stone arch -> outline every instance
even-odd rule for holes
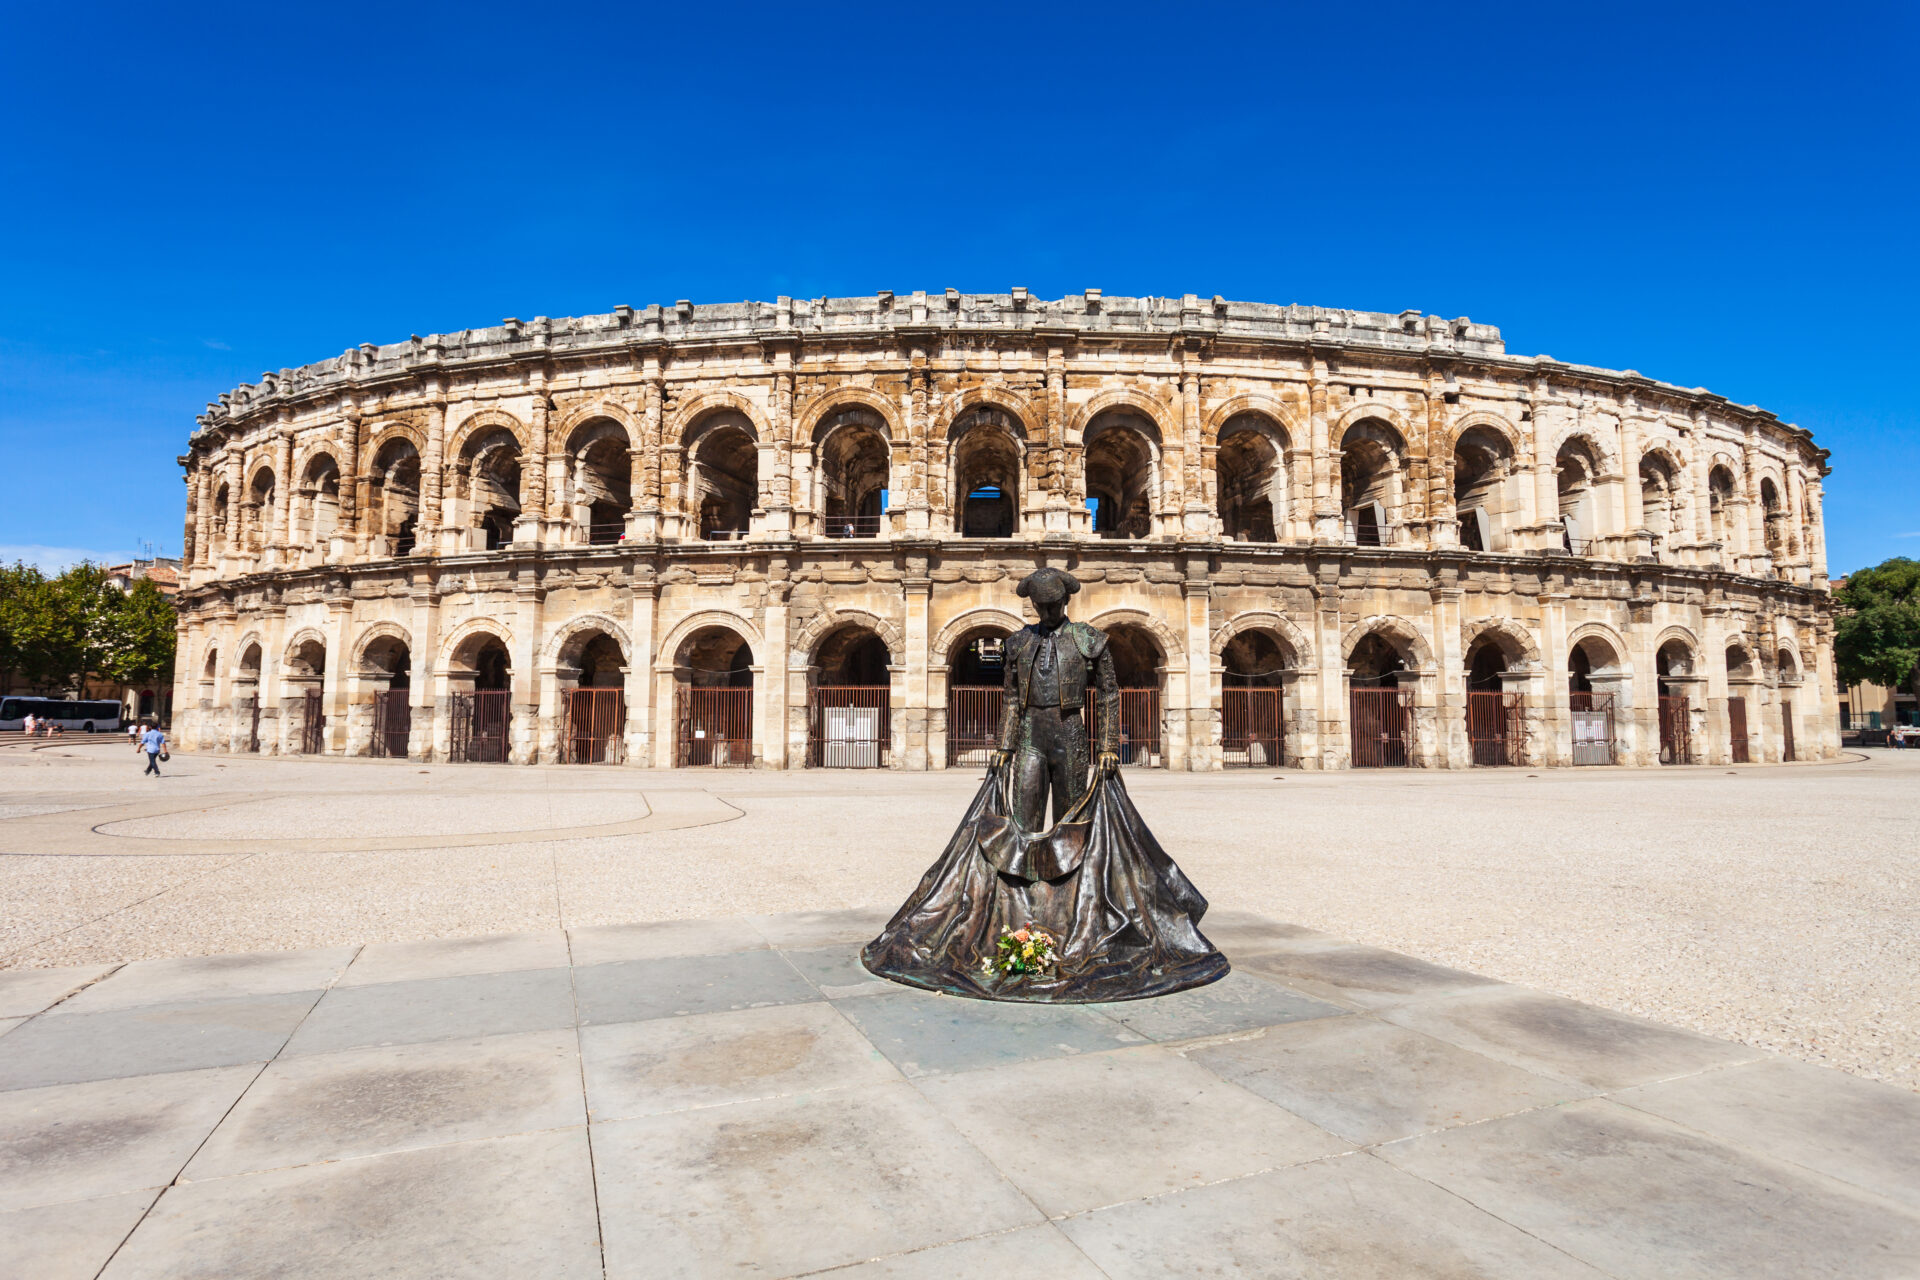
[[[1478,409],[1469,411],[1451,420],[1444,453],[1450,456],[1458,446],[1462,437],[1469,431],[1479,427],[1503,437],[1516,458],[1522,453],[1524,442],[1520,428],[1506,417],[1493,411]]]
[[[1656,653],[1670,642],[1677,641],[1688,650],[1694,661],[1698,661],[1701,645],[1697,636],[1689,629],[1675,623],[1663,629],[1655,636],[1652,647]]]
[[[821,392],[808,404],[796,424],[794,436],[796,441],[811,441],[817,448],[826,436],[844,423],[828,420],[838,412],[859,405],[880,418],[880,433],[890,444],[900,438],[897,406],[886,397],[870,389],[856,386],[839,386]]]
[[[1541,664],[1540,649],[1530,630],[1513,618],[1488,616],[1462,623],[1461,632],[1461,654],[1467,654],[1476,642],[1484,638],[1492,640],[1511,664],[1537,670]]]
[[[573,656],[571,650],[584,645],[583,636],[589,632],[603,633],[616,642],[624,654],[630,656],[633,651],[628,632],[624,626],[607,614],[596,612],[575,616],[552,630],[542,648],[541,656],[542,666],[553,666]],[[582,645],[576,645],[575,641],[582,641]]]
[[[864,628],[878,636],[887,647],[890,662],[897,664],[905,662],[905,641],[900,629],[892,623],[871,613],[856,609],[822,610],[809,618],[795,634],[790,649],[790,665],[803,666],[809,661],[821,642],[834,632],[849,626]]]
[[[298,483],[302,485],[307,483],[317,461],[324,457],[332,463],[336,472],[340,471],[339,455],[341,451],[337,443],[330,438],[320,437],[307,443],[303,449],[295,455],[293,474],[299,478]]]
[[[972,409],[984,407],[998,409],[1014,420],[1019,438],[1024,442],[1037,431],[1038,416],[1026,398],[1005,383],[991,383],[970,388],[948,399],[935,419],[934,434],[936,438],[950,436],[954,425]]]
[[[281,665],[283,672],[290,669],[296,653],[307,644],[316,644],[324,650],[328,644],[326,636],[319,629],[309,626],[298,628],[285,642],[281,658]]]
[[[1678,441],[1665,437],[1660,437],[1646,442],[1641,449],[1641,461],[1652,457],[1669,469],[1677,477],[1684,477],[1686,473],[1683,448]]]
[[[267,652],[262,633],[255,630],[244,634],[234,646],[234,652],[240,657],[236,670],[242,675],[261,676]],[[250,650],[255,654],[256,664],[251,668],[247,667],[246,659]]]
[[[217,676],[219,647],[217,643],[209,643],[204,652],[204,658],[201,679],[205,681],[213,681]]]
[[[708,627],[718,627],[732,630],[742,638],[752,651],[756,664],[764,659],[766,648],[764,639],[759,629],[742,614],[720,609],[704,609],[685,616],[666,633],[657,649],[657,669],[668,672],[673,671],[678,650],[689,637]]]
[[[1730,633],[1725,637],[1721,656],[1726,675],[1730,680],[1736,678],[1756,678],[1764,675],[1766,660],[1760,647],[1745,631]],[[1740,665],[1741,676],[1736,677],[1734,663],[1729,659],[1736,650],[1744,654],[1744,660]]]
[[[934,639],[930,648],[930,665],[944,668],[948,664],[951,647],[966,635],[978,629],[993,627],[1004,629],[1009,635],[1027,626],[1026,620],[1015,612],[996,606],[982,606],[962,612],[945,625]]]
[[[1794,639],[1782,635],[1777,639],[1777,650],[1774,661],[1776,680],[1781,683],[1803,683],[1807,678],[1807,669]]]
[[[561,451],[570,456],[577,456],[581,451],[602,440],[620,439],[629,450],[638,446],[633,426],[616,416],[602,412],[594,412],[562,428],[551,437],[560,443]]]
[[[1588,450],[1596,465],[1596,479],[1618,476],[1620,472],[1618,451],[1607,438],[1608,433],[1595,430],[1589,423],[1577,421],[1567,425],[1554,436],[1549,447],[1542,456],[1556,457],[1569,443],[1580,442]]]
[[[369,648],[379,640],[392,640],[406,646],[410,653],[412,648],[409,630],[397,623],[384,621],[371,624],[360,633],[351,649],[350,671],[363,672],[367,665]]]
[[[1243,414],[1265,418],[1270,422],[1290,449],[1298,434],[1298,426],[1291,410],[1280,399],[1265,393],[1247,393],[1230,398],[1211,411],[1203,427],[1202,446],[1217,445],[1220,431],[1229,421]]]
[[[1119,625],[1131,625],[1147,631],[1161,649],[1168,675],[1186,669],[1186,653],[1180,637],[1160,618],[1144,610],[1128,607],[1110,608],[1085,622],[1103,630]]]
[[[529,449],[529,434],[525,425],[514,415],[499,409],[483,409],[469,415],[453,430],[447,433],[445,456],[450,459],[462,457],[469,442],[479,433],[494,428],[503,429],[511,435],[523,454]],[[370,442],[369,455],[377,449],[377,442]],[[416,440],[416,446],[420,448],[420,442]]]
[[[627,407],[614,401],[596,397],[572,406],[561,415],[552,436],[567,443],[566,447],[570,453],[580,446],[571,440],[574,432],[598,419],[607,419],[623,428],[631,447],[640,447],[642,434],[641,418]]]
[[[1068,439],[1078,439],[1084,446],[1086,431],[1100,415],[1111,410],[1132,409],[1145,417],[1153,428],[1152,442],[1157,453],[1169,438],[1178,439],[1179,432],[1169,415],[1169,406],[1136,388],[1122,387],[1101,391],[1078,408],[1068,420]]]
[[[747,398],[729,390],[709,390],[697,394],[676,407],[664,437],[684,447],[692,444],[704,419],[717,413],[730,410],[738,413],[746,420],[744,430],[756,444],[769,437],[768,428],[763,415]]]
[[[444,673],[466,669],[455,664],[468,661],[461,655],[469,649],[477,649],[484,640],[496,640],[511,653],[514,647],[512,631],[505,623],[491,618],[472,618],[454,628],[441,642],[437,665]]]
[[[1344,447],[1340,443],[1351,428],[1370,419],[1379,420],[1393,429],[1399,437],[1399,444],[1396,451],[1404,462],[1408,452],[1409,444],[1418,434],[1399,410],[1387,404],[1375,401],[1363,401],[1342,412],[1329,426],[1329,438],[1336,442],[1336,447]]]
[[[1356,648],[1367,636],[1377,634],[1401,652],[1411,675],[1429,671],[1435,666],[1431,648],[1414,623],[1398,615],[1371,615],[1353,624],[1342,637],[1341,652],[1343,664],[1350,660]]]
[[[1295,666],[1303,669],[1312,668],[1315,664],[1313,645],[1306,632],[1280,613],[1267,611],[1255,611],[1236,614],[1215,630],[1210,641],[1210,654],[1217,666],[1226,647],[1235,637],[1249,631],[1266,631],[1283,641],[1293,652]]]
[[[427,450],[424,433],[412,424],[395,420],[373,422],[365,426],[366,444],[360,453],[362,467],[367,467],[386,445],[396,439],[402,439],[410,443],[423,458]]]
[[[1610,625],[1592,620],[1576,627],[1568,635],[1568,651],[1570,655],[1588,641],[1597,641],[1606,645],[1613,652],[1613,662],[1605,671],[1629,678],[1633,671],[1629,648],[1623,636]]]

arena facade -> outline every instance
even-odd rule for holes
[[[1716,763],[1828,757],[1839,750],[1820,496],[1827,456],[1805,431],[1752,406],[1622,372],[1508,354],[1495,327],[1410,313],[1391,315],[1197,298],[1033,298],[1018,290],[635,308],[366,346],[235,389],[206,410],[183,458],[188,499],[174,730],[181,748],[487,761],[931,769],[982,761],[997,719],[1001,638],[1024,622],[1015,584],[1040,564],[1069,569],[1083,585],[1071,611],[1114,637],[1126,764],[1170,768]]]

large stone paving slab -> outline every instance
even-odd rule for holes
[[[158,1188],[97,1199],[64,1203],[0,1214],[0,1253],[0,1274],[34,1280],[92,1280],[156,1199]]]
[[[668,957],[650,960],[598,964],[574,970],[582,1023],[588,1024],[636,1021],[819,1000],[820,993],[778,952],[764,949],[730,954]]]
[[[714,1111],[701,1110],[595,1125],[594,1141],[610,1280],[793,1275],[1040,1221],[1045,1219],[909,1085],[902,1083],[744,1103]]]
[[[1901,1280],[1920,1275],[1920,1218],[1844,1183],[1763,1157],[1607,1100],[1593,1099],[1419,1137],[1379,1149],[1383,1158],[1615,1276],[1661,1280],[1679,1276],[1732,1280],[1761,1276]]]
[[[1105,1280],[1105,1275],[1054,1225],[1018,1229],[877,1260],[827,1273],[834,1280],[977,1280],[993,1276],[1043,1277],[1047,1280]]]
[[[289,1054],[334,1052],[343,1049],[470,1038],[567,1027],[575,1023],[570,971],[557,968],[338,988],[327,993],[288,1045]]]
[[[0,1091],[268,1061],[279,1052],[322,993],[314,992],[139,1007],[92,1014],[36,1017],[0,1039]]]
[[[910,1077],[1004,1065],[1036,1059],[1099,1051],[1145,1042],[1146,1038],[1086,1007],[1013,1004],[957,998],[902,988],[894,992],[860,996],[835,1003],[874,1045]]]
[[[1090,1006],[1139,1035],[1154,1041],[1176,1041],[1245,1031],[1299,1020],[1337,1016],[1347,1012],[1337,1006],[1290,990],[1247,972],[1233,972],[1211,984],[1150,1000],[1130,1001]]]
[[[563,967],[571,964],[566,934],[559,930],[371,945],[362,949],[337,984],[341,987]]]
[[[104,1271],[103,1280],[238,1280],[243,1277],[326,1277],[330,1280],[499,1276],[522,1280],[597,1280],[602,1274],[595,1219],[593,1179],[585,1128],[572,1128],[200,1182],[168,1189]]]
[[[331,985],[352,960],[358,948],[346,947],[301,951],[265,952],[238,955],[190,957],[132,962],[60,1004],[51,1016],[88,1014],[134,1007],[231,997],[264,996],[323,989]]]
[[[0,973],[0,1019],[30,1016],[41,1012],[113,971],[117,965],[89,965],[55,968],[14,970]]]

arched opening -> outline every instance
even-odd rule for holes
[[[1467,695],[1466,722],[1471,764],[1481,767],[1499,767],[1522,763],[1524,736],[1524,695],[1506,690],[1504,677],[1510,667],[1510,655],[1504,646],[1491,635],[1482,635],[1469,647],[1465,660]]]
[[[338,464],[330,454],[320,453],[309,460],[301,485],[299,507],[301,527],[295,531],[295,541],[308,550],[314,560],[325,559],[330,541],[338,527],[340,478]]]
[[[1692,652],[1684,642],[1676,638],[1662,644],[1656,652],[1656,683],[1659,710],[1660,758],[1662,764],[1685,764],[1691,761],[1691,728],[1689,691],[1694,681],[1694,661]]]
[[[372,686],[372,729],[370,749],[372,755],[381,758],[407,758],[410,748],[411,722],[411,655],[407,643],[395,636],[382,635],[369,642],[363,653],[362,679]]]
[[[574,633],[557,656],[556,677],[562,695],[562,763],[618,763],[624,756],[624,737],[627,716],[625,703],[626,655],[616,638],[595,628]]]
[[[1356,768],[1406,767],[1410,764],[1411,686],[1400,688],[1409,668],[1404,654],[1390,639],[1376,630],[1360,638],[1348,660],[1350,703],[1351,765]]]
[[[1773,560],[1777,572],[1789,556],[1786,513],[1779,491],[1771,477],[1763,477],[1760,486],[1760,497],[1763,514],[1765,543],[1769,555]]]
[[[228,519],[231,502],[231,487],[224,482],[217,486],[213,502],[210,525],[210,557],[219,555],[229,549],[229,528]]]
[[[481,631],[470,636],[457,648],[449,665],[451,739],[450,756],[454,762],[506,762],[510,757],[512,661],[505,643],[497,634]]]
[[[1782,737],[1782,762],[1790,762],[1797,760],[1796,721],[1791,693],[1792,689],[1800,683],[1799,665],[1792,651],[1782,647],[1777,654],[1777,680],[1780,687],[1780,706]]]
[[[583,530],[590,545],[614,545],[625,538],[627,514],[631,506],[631,444],[624,426],[610,419],[599,418],[580,425],[569,439],[570,504],[575,525]]]
[[[808,767],[875,768],[887,765],[891,739],[890,654],[885,641],[872,630],[852,624],[837,628],[822,639],[813,656],[809,694]]]
[[[1259,415],[1241,413],[1228,421],[1221,429],[1216,456],[1216,480],[1218,509],[1224,538],[1231,541],[1274,543],[1286,512],[1285,436]]]
[[[1727,706],[1730,758],[1733,763],[1748,763],[1750,759],[1750,743],[1747,700],[1744,694],[1732,691],[1737,686],[1742,688],[1759,680],[1760,674],[1751,652],[1741,644],[1735,643],[1728,646],[1725,652],[1725,666],[1729,687]]]
[[[1609,765],[1615,763],[1616,742],[1615,699],[1611,686],[1619,674],[1619,662],[1612,645],[1597,636],[1590,636],[1575,643],[1570,650],[1567,670],[1572,739],[1572,764],[1577,765]],[[1595,678],[1600,677],[1609,687],[1596,689]]]
[[[1222,761],[1224,767],[1261,767],[1283,764],[1288,758],[1285,738],[1284,675],[1295,664],[1292,651],[1285,641],[1265,631],[1254,629],[1235,634],[1222,649]]]
[[[375,455],[371,476],[373,489],[370,501],[375,539],[374,555],[405,556],[415,549],[418,529],[420,490],[420,458],[411,440],[396,437],[387,441]]]
[[[1384,546],[1392,542],[1392,528],[1397,512],[1399,470],[1406,451],[1398,433],[1385,421],[1369,418],[1353,424],[1342,437],[1341,452],[1342,505],[1347,542],[1361,546]]]
[[[964,537],[1010,537],[1018,530],[1018,506],[1025,434],[1015,418],[997,409],[982,407],[963,415],[949,432],[950,470],[954,482],[953,497],[956,530]]]
[[[260,731],[261,709],[259,695],[259,683],[263,659],[262,647],[257,643],[250,643],[242,651],[234,683],[234,699],[239,731],[235,748],[257,754],[260,750]]]
[[[720,417],[703,431],[690,449],[689,502],[700,539],[712,541],[734,541],[746,538],[758,497],[758,451],[754,438],[741,415],[731,414]]]
[[[203,680],[211,682],[216,679],[218,653],[217,648],[208,648],[203,666]]]
[[[1720,545],[1723,555],[1737,550],[1733,545],[1732,507],[1735,491],[1732,473],[1726,467],[1717,465],[1710,469],[1708,483],[1709,525],[1712,540]]]
[[[263,467],[254,473],[249,487],[245,513],[246,523],[245,550],[256,553],[264,550],[271,538],[275,507],[275,477],[271,468]]]
[[[471,550],[495,550],[512,544],[515,523],[521,513],[522,455],[517,438],[505,427],[497,426],[478,431],[463,444],[455,479],[456,494],[465,505],[466,546]]]
[[[1152,533],[1152,509],[1158,497],[1155,475],[1160,436],[1154,424],[1139,414],[1124,410],[1109,410],[1097,415],[1086,431],[1084,451],[1085,491],[1095,533],[1106,539],[1143,539]]]
[[[754,756],[753,709],[753,655],[746,641],[736,632],[722,625],[701,628],[682,641],[675,654],[676,704],[676,766],[749,766]]]
[[[1476,426],[1462,433],[1454,448],[1453,498],[1461,546],[1468,551],[1487,552],[1506,550],[1505,533],[1508,504],[1506,491],[1513,464],[1512,446],[1503,434],[1486,426]]]
[[[819,504],[825,535],[833,538],[878,537],[882,532],[890,470],[890,447],[883,421],[868,408],[848,408],[832,415],[817,431]]]
[[[947,740],[947,765],[984,765],[995,748],[1004,708],[1005,641],[1010,632],[998,626],[985,626],[968,631],[951,646],[948,653]]]
[[[1667,542],[1678,529],[1679,495],[1676,469],[1660,454],[1650,453],[1643,456],[1639,465],[1641,496],[1641,525],[1652,535],[1654,555],[1662,556]]]
[[[324,710],[326,648],[320,640],[308,639],[301,642],[289,653],[283,682],[287,691],[283,704],[283,713],[292,719],[290,727],[298,754],[323,754],[327,719]]]
[[[1596,496],[1599,470],[1596,458],[1588,443],[1578,438],[1569,438],[1559,449],[1555,464],[1559,519],[1562,527],[1561,545],[1564,550],[1577,555],[1587,554],[1598,531],[1597,522],[1598,508]]]
[[[1163,698],[1166,656],[1152,632],[1144,626],[1122,622],[1106,627],[1119,693],[1119,754],[1121,765],[1157,768],[1167,764],[1163,744]]]

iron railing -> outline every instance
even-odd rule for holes
[[[1597,694],[1590,691],[1571,691],[1570,704],[1572,740],[1572,764],[1577,765],[1612,765],[1615,761],[1614,697],[1610,694]]]
[[[1121,766],[1160,767],[1163,761],[1162,734],[1161,690],[1152,688],[1124,688],[1119,690],[1119,757]]]
[[[950,767],[965,765],[986,765],[995,749],[1004,705],[1004,691],[1001,685],[990,686],[954,686],[949,688],[947,711],[947,762]]]
[[[626,717],[623,690],[615,688],[586,688],[567,691],[563,761],[574,764],[619,763],[624,757],[624,730]]]
[[[307,689],[303,698],[300,750],[301,754],[315,755],[323,753],[326,717],[323,711],[323,695],[320,689]]]
[[[1282,690],[1274,687],[1228,687],[1223,689],[1221,750],[1223,767],[1257,767],[1279,766],[1284,760],[1284,744]]]
[[[886,768],[890,747],[890,688],[885,685],[869,686],[817,686],[809,693],[807,767],[823,768]]]
[[[375,693],[373,703],[373,728],[371,751],[375,757],[402,759],[408,756],[411,721],[411,710],[408,689],[392,689]]]
[[[1658,698],[1659,708],[1660,762],[1664,764],[1691,764],[1691,733],[1689,700],[1683,696],[1662,696]]]
[[[1727,701],[1730,740],[1731,762],[1742,764],[1750,762],[1749,743],[1745,697],[1730,696]]]
[[[681,767],[749,767],[753,758],[753,690],[748,687],[714,687],[681,684],[676,687],[676,766]]]
[[[1524,694],[1498,691],[1470,692],[1467,696],[1467,725],[1472,764],[1481,767],[1501,767],[1523,763],[1525,734]]]
[[[826,537],[835,539],[856,538],[873,538],[881,536],[884,517],[879,515],[863,515],[859,516],[836,516],[823,521],[823,530]]]
[[[1350,690],[1351,764],[1356,768],[1406,767],[1410,764],[1408,740],[1411,718],[1412,691],[1389,687],[1357,687]]]
[[[511,708],[509,690],[488,690],[454,694],[450,700],[450,759],[457,763],[504,763],[509,758]]]

